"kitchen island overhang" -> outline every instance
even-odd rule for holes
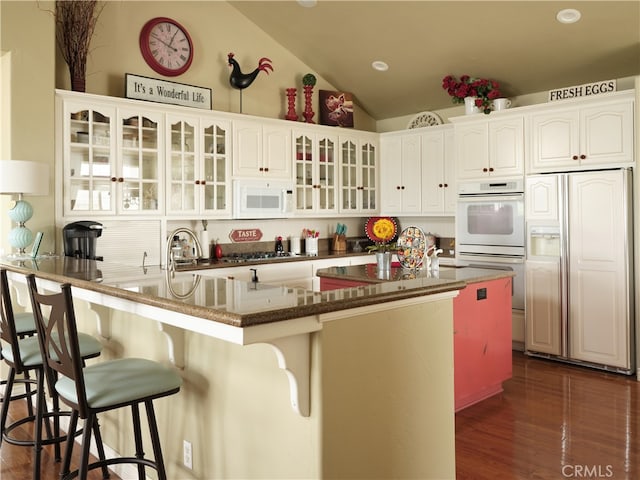
[[[426,478],[454,478],[455,470],[453,387],[453,299],[467,283],[459,278],[429,278],[383,282],[379,284],[323,293],[284,287],[272,288],[268,285],[251,290],[252,284],[180,271],[174,278],[158,268],[136,269],[108,263],[62,258],[34,262],[1,262],[16,285],[24,281],[24,274],[35,273],[40,288],[58,290],[61,283],[71,283],[74,298],[85,301],[96,315],[99,333],[109,339],[113,323],[112,345],[138,348],[135,338],[122,337],[121,332],[150,328],[139,317],[151,319],[169,339],[169,357],[186,377],[206,378],[206,384],[219,385],[230,376],[244,375],[229,393],[241,404],[216,402],[214,397],[204,396],[200,407],[216,413],[215,418],[233,418],[240,423],[246,414],[246,399],[237,396],[237,388],[255,395],[255,388],[270,388],[277,376],[267,383],[261,377],[272,378],[268,364],[252,362],[266,353],[262,347],[234,349],[231,358],[226,345],[269,345],[289,382],[290,403],[302,423],[297,423],[282,412],[282,387],[269,392],[262,390],[256,409],[270,408],[289,428],[261,432],[257,438],[289,438],[292,427],[301,436],[296,444],[298,458],[315,459],[292,467],[299,478],[326,478],[346,475],[350,470],[367,477],[386,471],[390,475]],[[255,435],[241,441],[261,450],[256,461],[272,476],[282,477],[283,459],[264,443],[253,444]],[[213,345],[222,349],[220,354],[208,354],[192,345]],[[212,355],[226,363],[211,371],[205,359]],[[19,287],[18,304],[29,305],[26,288]],[[266,320],[246,326],[234,326],[246,318]],[[283,293],[284,301],[296,302],[285,306],[274,299],[275,292]],[[216,433],[200,433],[210,444]],[[186,411],[184,422],[199,425]],[[270,308],[259,308],[265,294]],[[216,467],[207,460],[205,472]],[[183,395],[190,397],[188,381]],[[181,459],[178,448],[171,456]],[[218,370],[229,370],[219,378]],[[253,367],[246,369],[245,357]],[[216,452],[224,446],[211,446]]]

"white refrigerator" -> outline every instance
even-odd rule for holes
[[[617,169],[528,176],[525,187],[527,238],[527,254],[525,264],[525,345],[527,353],[629,374],[635,371],[633,262],[632,169]]]

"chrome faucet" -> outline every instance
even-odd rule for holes
[[[190,236],[196,249],[194,261],[197,262],[197,259],[202,257],[202,247],[198,238],[196,234],[191,230],[185,227],[181,227],[173,231],[169,236],[167,240],[166,253],[166,269],[171,271],[173,275],[175,272],[175,261],[174,256],[172,250],[172,245],[173,239],[176,235],[183,234]]]

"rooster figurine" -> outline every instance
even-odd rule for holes
[[[261,58],[258,63],[258,67],[250,73],[246,74],[241,71],[238,63],[234,58],[234,53],[228,53],[228,65],[232,67],[232,71],[229,79],[231,87],[241,90],[250,86],[257,76],[260,71],[263,71],[267,74],[273,70],[270,59],[265,57]]]

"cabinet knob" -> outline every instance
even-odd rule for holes
[[[401,189],[404,190],[405,188],[405,186],[402,186]]]
[[[398,185],[396,187],[397,190],[400,190],[401,187]]]
[[[119,183],[121,183],[125,180],[121,177],[119,177],[118,180]]]
[[[441,183],[437,185],[441,188],[443,187],[443,184]]]
[[[577,155],[573,155],[575,156],[572,156],[573,161],[574,160],[578,160],[578,156]]]
[[[446,184],[445,182],[444,187],[447,188],[448,186],[447,182]]]
[[[268,172],[269,170],[268,166],[267,168],[266,166],[264,169],[265,172]]]
[[[260,167],[259,170],[261,172],[265,171],[266,170],[262,167]]]
[[[117,178],[115,177],[111,177],[111,179],[109,179],[113,182],[116,182],[117,180]]]
[[[483,168],[483,172],[487,172],[489,170],[487,168]]]
[[[206,185],[206,180],[202,180],[200,183],[202,184],[200,185]]]
[[[490,167],[489,170],[489,172],[493,172],[494,171],[493,167]]]
[[[199,180],[195,180],[195,184],[198,185],[200,184],[200,181]]]
[[[586,160],[586,155],[582,154],[580,155],[580,159],[584,160],[585,158]]]

